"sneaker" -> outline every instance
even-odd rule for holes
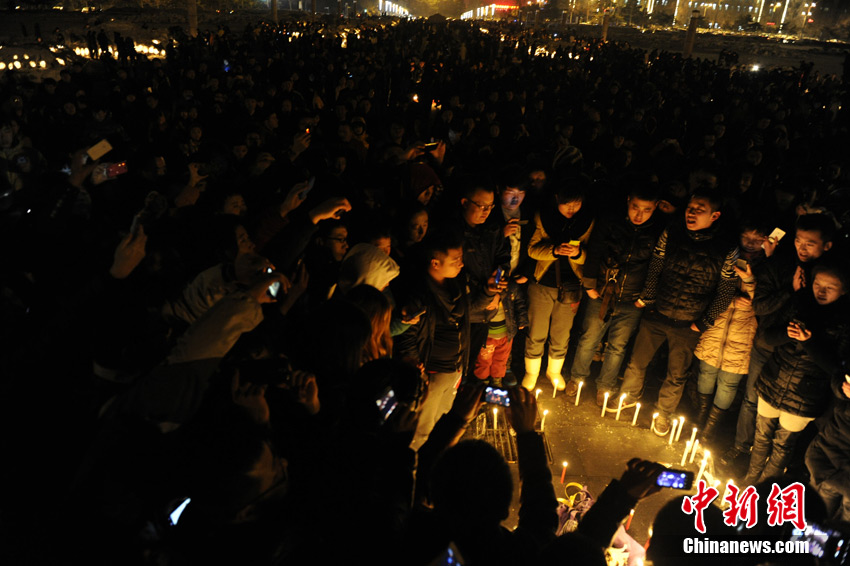
[[[504,387],[509,388],[517,386],[517,380],[515,375],[509,370],[502,379],[502,383]]]
[[[503,379],[499,377],[490,377],[490,385],[495,388],[502,389],[503,387]]]
[[[659,415],[655,420],[654,431],[656,435],[661,436],[665,436],[670,430],[671,426],[668,418],[664,415]]]
[[[566,383],[564,391],[567,396],[573,397],[577,395],[578,391],[578,383],[571,380]]]

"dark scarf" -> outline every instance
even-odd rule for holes
[[[593,220],[593,214],[591,213],[590,206],[585,202],[577,213],[570,219],[565,218],[559,211],[556,204],[552,206],[542,208],[540,212],[541,222],[544,229],[555,246],[574,240],[579,240],[581,236],[587,232]]]

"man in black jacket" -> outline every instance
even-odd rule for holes
[[[656,406],[659,415],[655,423],[654,432],[662,437],[670,430],[669,417],[678,407],[700,333],[713,323],[715,318],[726,310],[734,296],[736,283],[734,265],[739,252],[734,242],[724,237],[717,222],[720,216],[721,195],[709,189],[695,191],[688,204],[683,219],[676,220],[663,232],[654,249],[644,290],[634,304],[639,308],[653,305],[642,319],[629,365],[626,371],[621,392],[627,395],[623,406],[633,406],[642,390],[647,367],[661,344],[668,341],[669,355],[667,376],[661,388]]]
[[[419,449],[440,417],[450,409],[464,369],[469,362],[470,313],[490,300],[486,295],[479,295],[475,301],[470,301],[469,285],[464,276],[460,276],[464,266],[463,244],[459,237],[449,232],[435,232],[423,242],[423,269],[408,274],[407,279],[398,285],[394,293],[399,299],[399,305],[409,318],[421,313],[418,321],[396,338],[394,346],[395,356],[423,368],[428,377],[428,391],[421,408],[418,425],[411,448]]]
[[[582,335],[578,344],[571,371],[571,381],[565,390],[568,395],[576,395],[578,382],[588,379],[593,356],[607,329],[608,337],[603,364],[597,380],[597,405],[602,406],[605,392],[612,392],[624,357],[627,344],[637,328],[643,311],[634,304],[643,289],[653,249],[664,226],[655,211],[660,195],[654,185],[636,185],[628,195],[625,215],[621,213],[601,223],[594,231],[590,239],[582,284],[589,298],[582,323]]]
[[[476,360],[486,344],[489,330],[489,323],[497,313],[501,297],[506,288],[511,265],[511,246],[502,229],[486,222],[495,205],[495,196],[493,188],[487,185],[473,184],[465,192],[461,199],[463,250],[465,265],[465,273],[468,279],[470,291],[470,298],[475,307],[470,312],[470,355],[466,376],[473,376]],[[498,268],[503,273],[498,284],[495,280]]]

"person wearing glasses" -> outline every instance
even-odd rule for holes
[[[510,243],[498,226],[486,222],[492,210],[496,207],[494,186],[479,184],[470,184],[464,192],[460,200],[462,220],[462,234],[465,269],[469,282],[471,310],[470,315],[470,355],[465,375],[470,376],[474,375],[476,362],[480,354],[487,355],[487,340],[491,322],[499,310],[502,296],[506,289],[510,272],[511,252]]]
[[[309,281],[307,294],[308,302],[317,305],[327,300],[334,293],[339,277],[339,273],[342,261],[348,252],[350,247],[348,241],[348,230],[345,224],[338,220],[326,220],[319,225],[317,233],[312,243],[305,252],[304,263],[309,274]]]

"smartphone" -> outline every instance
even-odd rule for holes
[[[806,327],[805,323],[798,319],[795,318],[790,321],[791,323],[796,325],[800,330],[800,331],[804,332],[806,331]]]
[[[768,238],[770,240],[774,243],[778,243],[786,233],[784,231],[777,227],[771,233]]]
[[[736,266],[743,271],[746,271],[748,263],[745,259],[740,258],[736,260]]]
[[[307,196],[314,186],[316,178],[313,176],[309,178],[307,183],[307,187],[300,192],[299,198],[302,200],[306,199]]]
[[[502,268],[500,267],[496,269],[495,280],[495,284],[498,285],[501,281],[503,274],[504,273]]]
[[[519,220],[517,223],[517,225],[523,226],[528,224],[530,222],[527,220]]]
[[[427,565],[430,566],[464,566],[464,561],[458,550],[453,542],[450,542],[448,547],[436,558]]]
[[[577,247],[581,245],[581,242],[578,240],[570,240],[569,243],[569,245]]]
[[[423,150],[426,151],[431,151],[435,150],[438,146],[440,142],[431,142],[423,145]]]
[[[189,498],[185,498],[179,505],[179,506],[172,511],[169,516],[169,521],[172,526],[176,526],[178,523],[180,517],[185,509],[192,500]]]
[[[127,172],[128,171],[127,162],[119,162],[111,165],[107,167],[106,172],[107,178],[111,179],[116,177]]]
[[[804,541],[808,543],[806,547],[809,554],[821,558],[820,564],[843,565],[850,563],[850,535],[838,529],[838,526],[831,528],[809,521],[804,530],[793,528],[789,541]]]
[[[398,401],[392,388],[388,387],[381,396],[376,401],[376,405],[382,417],[383,422],[386,422],[398,405]]]
[[[665,470],[661,472],[656,480],[656,486],[682,490],[690,490],[692,487],[694,477],[694,473],[691,471],[677,470]]]
[[[88,157],[91,161],[95,161],[99,159],[112,150],[112,146],[106,139],[102,139],[101,141],[87,149],[86,153]]]
[[[269,286],[267,290],[267,294],[271,297],[276,299],[278,294],[280,290],[281,285],[279,281],[275,281]]]
[[[510,401],[508,391],[504,389],[500,389],[492,387],[487,387],[485,390],[485,402],[499,405],[507,407],[510,406]]]
[[[422,310],[412,316],[408,316],[405,320],[412,320],[423,315],[427,312],[427,308],[422,308]]]

